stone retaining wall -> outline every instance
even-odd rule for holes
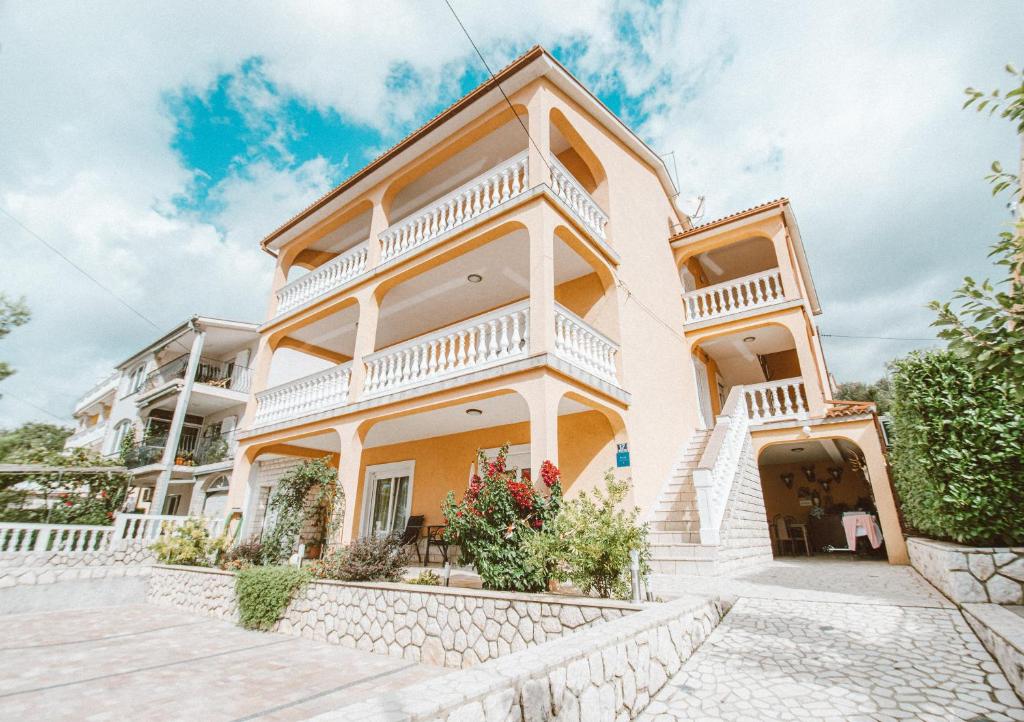
[[[973,603],[1024,604],[1024,547],[970,547],[916,537],[908,537],[907,546],[912,566],[952,601],[958,604]]]
[[[1024,700],[1024,618],[1000,606],[992,604],[965,604],[962,608],[965,618],[989,652],[996,660],[1018,697]]]
[[[380,583],[349,583],[316,580],[302,587],[273,631],[448,667],[467,667],[545,643],[581,629],[638,612],[643,607],[617,601],[548,595],[516,594],[467,589]],[[218,570],[155,565],[149,581],[147,601],[213,617],[238,620],[233,573]]]
[[[146,575],[155,559],[153,552],[143,545],[131,545],[121,549],[68,552],[0,552],[0,588],[40,585],[68,581]]]
[[[720,603],[704,599],[682,598],[554,641],[465,670],[451,673],[316,717],[317,722],[358,720],[398,722],[421,720],[446,720],[450,722],[558,721],[622,720],[635,719],[659,690],[703,642],[722,618]]]

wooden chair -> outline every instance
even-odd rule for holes
[[[422,563],[423,559],[420,552],[418,542],[422,532],[425,519],[425,515],[413,515],[408,518],[401,540],[402,549],[411,545],[415,552],[418,563]]]
[[[798,544],[803,546],[806,555],[810,557],[809,542],[806,531],[806,526],[797,524],[795,518],[790,516],[785,517],[780,514],[773,517],[773,525],[779,549],[779,554],[782,555],[786,544],[788,544],[793,555],[797,555]]]

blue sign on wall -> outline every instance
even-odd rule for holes
[[[616,462],[617,468],[630,467],[630,454],[628,448],[628,443],[618,443],[617,445]]]

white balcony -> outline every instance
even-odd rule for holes
[[[344,405],[347,401],[351,374],[351,361],[266,390],[256,395],[256,411],[254,419],[254,426],[260,426],[280,421],[299,417]]]
[[[555,313],[555,354],[603,380],[617,385],[616,363],[615,358],[618,351],[618,345],[594,329],[579,317],[560,305],[556,304]]]
[[[419,386],[495,365],[526,356],[528,351],[529,319],[529,301],[521,301],[379,351],[366,358],[366,371],[363,398],[383,395],[402,389]]]
[[[100,400],[117,389],[120,377],[120,373],[116,371],[109,376],[98,382],[77,401],[75,405],[75,414]]]
[[[550,160],[550,165],[552,180],[552,188],[556,195],[564,201],[587,229],[603,242],[607,241],[605,228],[608,221],[608,217],[569,171],[558,161],[553,156]]]
[[[747,408],[751,423],[757,423],[789,419],[800,419],[808,417],[808,408],[804,383],[800,377],[743,386],[744,402]]]
[[[277,316],[281,315],[335,289],[344,285],[365,272],[368,252],[368,241],[364,241],[323,265],[282,287],[277,293]]]
[[[95,424],[94,426],[76,431],[73,435],[67,439],[66,446],[70,448],[81,448],[88,447],[99,442],[104,438],[108,425],[106,421]]]
[[[690,323],[728,316],[747,310],[769,305],[783,301],[784,295],[779,268],[773,268],[768,270],[699,289],[682,293],[686,322]]]
[[[527,154],[523,152],[491,169],[385,230],[380,236],[382,261],[387,261],[413,249],[422,246],[438,236],[470,221],[497,206],[519,195],[528,189],[528,171]]]

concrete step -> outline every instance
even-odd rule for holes
[[[699,533],[686,532],[663,531],[653,530],[648,535],[649,542],[652,546],[659,545],[688,544],[699,543]]]
[[[702,545],[698,543],[674,543],[672,544],[664,544],[650,545],[652,558],[667,559],[676,559],[713,560],[717,558],[717,547]]]
[[[713,560],[671,559],[651,559],[650,564],[652,573],[659,574],[689,576],[714,576],[717,572],[717,562]]]
[[[688,505],[675,509],[662,509],[657,506],[650,520],[656,522],[687,521],[699,522],[699,514],[695,506]]]
[[[660,532],[699,532],[700,526],[699,521],[673,521],[655,521],[651,523],[651,529]]]
[[[655,518],[660,518],[656,516],[658,512],[691,512],[696,514],[696,502],[692,499],[667,499],[663,498],[655,505]]]

